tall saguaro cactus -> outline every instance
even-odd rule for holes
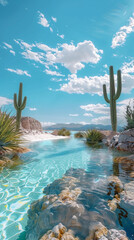
[[[106,88],[106,86],[104,83],[103,88],[103,93],[105,101],[110,104],[110,109],[111,121],[112,129],[113,131],[117,131],[117,120],[116,105],[116,101],[120,96],[122,88],[121,76],[121,72],[119,69],[117,72],[117,91],[115,94],[115,90],[114,75],[113,66],[110,66],[110,99],[108,99]]]
[[[14,106],[16,110],[16,128],[18,131],[20,127],[21,117],[21,113],[23,109],[24,109],[26,105],[27,97],[24,97],[23,103],[22,100],[22,88],[23,86],[21,82],[20,85],[19,89],[18,102],[17,99],[17,94],[14,94]]]

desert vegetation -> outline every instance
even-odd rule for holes
[[[64,128],[59,130],[58,131],[57,135],[60,136],[70,136],[70,131]]]

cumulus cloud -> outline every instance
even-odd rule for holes
[[[104,76],[97,76],[89,77],[85,76],[84,78],[78,78],[76,74],[73,74],[68,76],[68,83],[65,83],[60,86],[60,91],[62,91],[67,92],[71,94],[72,93],[83,94],[88,93],[93,94],[97,94],[101,96],[103,94],[102,89],[102,84],[106,83],[109,84],[109,77],[106,73]]]
[[[57,19],[55,17],[51,17],[54,22],[57,22]]]
[[[77,73],[78,70],[80,70],[86,66],[84,65],[90,63],[97,64],[101,58],[101,54],[104,52],[102,50],[98,50],[91,41],[86,41],[78,43],[76,46],[73,44],[66,44],[57,45],[57,47],[56,48],[52,48],[47,45],[42,43],[30,44],[27,43],[22,40],[14,40],[16,43],[20,45],[21,49],[25,50],[21,53],[26,59],[28,59],[33,60],[41,63],[43,65],[45,61],[45,64],[49,65],[60,64],[66,68],[72,73]],[[34,48],[37,47],[38,49],[44,51],[42,52],[38,51],[33,51],[33,47]]]
[[[85,67],[84,63],[91,63],[95,64],[98,63],[101,58],[101,54],[104,52],[102,50],[98,50],[91,41],[85,41],[77,44],[77,46],[76,46],[73,44],[63,44],[59,47],[62,49],[55,52],[56,53],[48,52],[46,55],[47,61],[51,63],[59,63],[63,65],[65,67],[70,70],[71,73],[75,73]]]
[[[84,113],[83,116],[89,117],[93,117],[93,114],[89,113]]]
[[[0,0],[0,4],[3,6],[5,6],[9,3],[5,0]]]
[[[36,108],[29,108],[30,111],[36,111],[38,109]]]
[[[43,13],[42,13],[38,11],[39,15],[39,19],[38,23],[42,25],[44,27],[49,27],[49,24]]]
[[[19,75],[25,75],[29,77],[31,77],[31,75],[26,71],[24,71],[20,69],[15,69],[17,70],[13,69],[7,68],[7,72],[8,71],[15,73]]]
[[[110,115],[110,109],[109,105],[98,103],[99,104],[95,104],[81,105],[80,108],[84,110],[85,110],[86,113],[84,115],[90,113],[93,115],[94,114],[98,114],[101,116],[95,117],[91,120],[92,123],[99,124],[105,124],[103,125],[111,124]],[[131,107],[133,104],[133,99],[131,98],[130,98],[117,102],[117,116],[118,124],[119,126],[123,126],[126,125],[126,121],[125,116],[126,107],[129,103]]]
[[[117,32],[112,40],[112,46],[111,46],[113,49],[117,47],[118,46],[120,46],[124,44],[126,40],[128,34],[131,34],[129,33],[134,32],[134,13],[132,18],[131,16],[129,19],[129,24],[127,25],[125,25],[119,29],[119,31]]]
[[[69,116],[74,117],[78,117],[80,115],[78,114],[69,114]]]
[[[13,102],[14,101],[5,97],[0,97],[0,107],[4,106],[5,105],[12,104]]]
[[[109,113],[109,108],[106,104],[102,104],[98,103],[99,104],[91,104],[85,105],[81,105],[80,108],[88,112],[90,112],[98,114],[105,114]]]
[[[106,84],[108,93],[109,93],[109,76],[110,75],[106,74],[102,76],[90,76],[88,77],[86,76],[82,78],[83,77],[77,77],[77,75],[75,74],[70,74],[72,75],[68,75],[68,82],[60,85],[60,89],[58,90],[66,92],[70,94],[75,93],[79,94],[83,94],[87,93],[92,94],[92,95],[97,94],[101,96],[103,95],[103,90],[102,88],[103,84]],[[132,75],[125,73],[122,72],[122,92],[125,93],[130,93],[133,88],[134,90],[134,75]],[[115,74],[115,84],[116,82],[117,77]]]
[[[56,71],[53,71],[46,69],[45,72],[50,75],[55,76],[64,76],[64,75]]]

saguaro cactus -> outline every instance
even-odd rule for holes
[[[17,100],[17,94],[14,94],[14,106],[16,110],[16,128],[18,131],[20,127],[21,115],[22,110],[24,109],[26,105],[27,97],[24,97],[23,103],[22,100],[22,86],[23,86],[21,82],[20,84],[19,90],[18,101]]]
[[[103,92],[105,101],[110,104],[110,109],[111,121],[112,129],[113,131],[117,131],[117,120],[116,105],[116,101],[120,96],[122,87],[121,76],[121,72],[119,69],[117,72],[117,91],[115,95],[115,90],[114,75],[113,66],[110,66],[110,99],[108,99],[106,88],[106,86],[104,83],[103,88]]]

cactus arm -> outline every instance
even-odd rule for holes
[[[121,77],[121,72],[119,69],[117,72],[117,91],[114,97],[114,100],[117,100],[120,96],[122,88]]]
[[[23,110],[24,109],[26,105],[27,97],[24,97],[23,103],[21,104],[20,109]]]
[[[17,102],[17,94],[14,94],[14,106],[16,110],[18,109]]]
[[[106,85],[104,83],[103,88],[103,92],[104,98],[107,103],[110,103],[110,100],[108,98],[106,89]]]

